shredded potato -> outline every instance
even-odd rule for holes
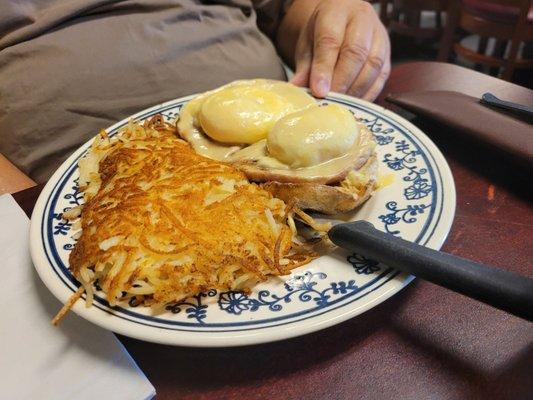
[[[70,256],[70,269],[81,284],[88,304],[92,301],[95,283],[104,291],[110,306],[134,297],[137,305],[160,306],[175,302],[209,289],[246,290],[273,275],[282,275],[316,257],[312,249],[296,239],[297,233],[293,218],[295,212],[309,225],[320,228],[309,216],[278,199],[257,185],[248,182],[244,174],[232,166],[200,156],[178,137],[173,126],[164,122],[160,115],[142,124],[131,122],[117,137],[111,138],[104,132],[97,136],[87,156],[80,160],[80,186],[83,190],[86,202],[82,209],[71,210],[66,217],[75,218],[81,213],[81,235]],[[70,308],[81,295],[79,290],[66,305]],[[58,322],[65,313],[64,308],[54,321]]]

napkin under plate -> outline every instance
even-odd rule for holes
[[[53,327],[50,322],[62,305],[45,288],[34,269],[29,255],[29,220],[10,195],[0,196],[0,266],[1,270],[0,291],[0,373],[2,379],[0,397],[6,399],[53,400],[90,399],[141,400],[152,398],[156,391],[114,335],[70,313],[61,323],[59,327]]]

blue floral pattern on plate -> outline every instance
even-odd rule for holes
[[[311,264],[298,269],[286,280],[262,285],[250,293],[212,290],[166,307],[169,312],[165,317],[154,317],[131,301],[130,308],[114,307],[111,312],[127,315],[145,324],[160,324],[176,329],[184,327],[195,327],[204,328],[224,326],[261,326],[270,321],[286,321],[298,315],[310,315],[321,310],[331,309],[364,296],[394,277],[397,273],[374,261],[357,254],[342,255],[335,268],[315,267]],[[372,209],[377,210],[371,222],[385,231],[412,240],[425,234],[428,224],[434,217],[431,207],[435,200],[435,186],[432,169],[423,150],[411,136],[409,132],[400,128],[370,109],[338,100],[332,99],[350,107],[358,119],[367,126],[374,136],[383,171],[390,171],[396,178],[392,198],[379,194],[370,200]],[[56,253],[51,256],[57,266],[56,272],[64,277],[74,287],[74,281],[67,268],[69,251],[75,246],[75,236],[71,222],[62,220],[61,213],[84,202],[78,187],[74,164],[63,179],[48,207],[48,241]],[[172,106],[160,110],[168,121],[175,120],[183,103],[177,102]],[[96,301],[101,308],[109,309],[102,293],[97,291]],[[411,236],[405,236],[408,230]]]

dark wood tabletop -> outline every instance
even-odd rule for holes
[[[533,399],[533,324],[429,283],[417,279],[400,293],[364,314],[338,325],[313,334],[276,343],[237,348],[203,349],[164,346],[119,336],[121,341],[157,389],[157,399],[481,399]],[[443,126],[416,118],[413,122],[433,140],[445,155],[454,176],[457,193],[457,209],[454,223],[443,251],[533,277],[533,219],[530,178],[527,173],[497,153],[479,146]],[[395,67],[379,103],[390,108],[383,99],[387,93],[437,89],[457,90],[476,97],[488,90],[505,99],[533,105],[533,91],[456,66],[436,63],[412,63]],[[13,195],[26,212],[30,212],[42,185]]]

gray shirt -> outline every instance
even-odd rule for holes
[[[36,181],[43,183],[68,155],[103,128],[144,108],[175,98],[215,87],[236,79],[257,78],[285,79],[284,71],[272,43],[265,34],[274,32],[283,10],[283,0],[229,0],[225,1],[163,0],[70,0],[2,0],[0,4],[0,152]],[[263,31],[257,27],[257,15]]]

